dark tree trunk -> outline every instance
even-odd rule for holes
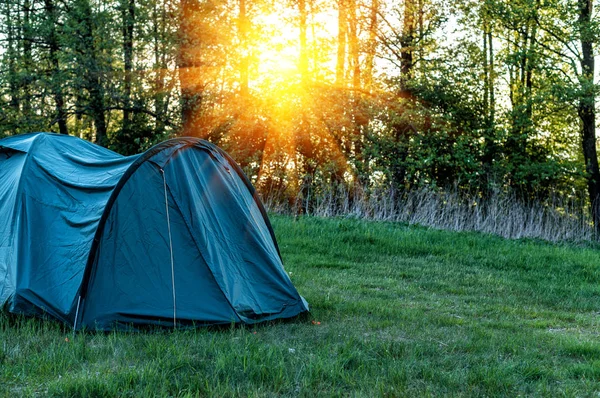
[[[181,19],[180,23],[179,40],[179,46],[177,58],[178,71],[181,93],[181,112],[182,134],[189,136],[202,136],[202,130],[199,122],[203,97],[203,88],[200,82],[196,68],[201,62],[194,47],[198,45],[199,38],[196,31],[197,17],[201,12],[198,0],[182,0],[180,6]]]
[[[494,58],[494,53],[492,35],[492,29],[490,26],[487,34],[488,38],[489,66],[489,124],[491,127],[495,127],[495,81]]]
[[[81,40],[80,47],[82,52],[81,56],[84,85],[89,94],[89,112],[94,122],[96,137],[96,143],[105,146],[107,137],[107,128],[105,116],[104,91],[102,84],[101,73],[102,68],[99,63],[97,45],[95,39],[95,29],[92,9],[88,0],[79,0],[76,5],[78,10],[76,10]]]
[[[23,4],[23,22],[22,31],[23,53],[23,61],[24,79],[21,79],[23,91],[23,114],[25,118],[30,117],[32,109],[31,101],[32,99],[31,88],[31,84],[34,76],[33,71],[32,42],[33,42],[32,25],[32,7],[31,0],[25,0]]]
[[[415,20],[415,13],[416,7],[415,0],[405,0],[403,19],[403,26],[401,40],[401,82],[403,91],[407,89],[407,84],[414,76],[414,61],[415,39],[415,33],[416,29]]]
[[[59,56],[60,48],[56,29],[58,20],[55,7],[53,0],[45,0],[44,3],[49,26],[48,37],[48,42],[51,68],[52,72],[52,91],[55,102],[56,114],[56,120],[58,124],[60,134],[68,135],[67,118],[67,114],[65,108],[65,102],[62,87],[62,82],[60,79],[60,71]]]
[[[533,90],[533,74],[535,67],[537,57],[536,52],[537,26],[537,10],[539,7],[539,0],[536,0],[535,6],[534,15],[529,22],[531,25],[529,38],[529,45],[526,51],[527,51],[525,77],[525,89],[526,111],[526,116],[531,126],[533,117],[533,100],[532,96]]]
[[[593,49],[593,42],[594,38],[590,28],[592,9],[592,0],[579,0],[579,20],[578,22],[582,53],[581,61],[583,93],[579,101],[578,113],[581,120],[582,142],[582,146],[584,158],[586,164],[588,192],[591,209],[592,218],[594,223],[596,237],[600,236],[600,173],[597,155],[595,128],[596,127],[595,106],[595,88],[593,82],[595,67]]]
[[[155,2],[152,15],[153,25],[153,41],[154,63],[154,68],[157,70],[154,85],[154,110],[157,116],[154,131],[154,135],[162,135],[165,129],[165,125],[163,118],[166,112],[165,105],[165,76],[166,62],[163,62],[164,52],[164,43],[165,9],[161,6],[160,17],[157,4]]]
[[[496,146],[495,121],[495,101],[494,78],[494,57],[492,35],[492,28],[489,22],[485,21],[483,28],[483,35],[484,63],[483,67],[484,71],[484,131],[484,146],[482,162],[485,170],[484,178],[488,189],[493,181],[493,164],[497,150]]]
[[[10,98],[9,105],[16,114],[18,114],[20,109],[19,88],[16,66],[17,56],[17,46],[14,22],[13,21],[14,16],[12,11],[11,2],[6,1],[6,5],[7,43],[8,74],[9,92]]]
[[[124,68],[124,100],[123,121],[122,132],[124,136],[130,135],[131,131],[132,76],[133,70],[133,58],[135,11],[135,0],[123,0],[121,5],[122,19],[123,50]]]

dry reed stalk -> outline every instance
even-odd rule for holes
[[[589,241],[593,239],[593,229],[586,205],[577,201],[552,198],[543,203],[537,202],[525,203],[519,200],[513,195],[500,192],[495,192],[485,199],[479,196],[461,193],[456,189],[441,191],[425,188],[402,192],[391,189],[373,189],[367,192],[341,185],[334,187],[318,187],[311,190],[309,197],[290,202],[282,199],[282,192],[269,192],[263,195],[265,206],[272,212],[286,214],[296,214],[303,213],[321,217],[348,216],[364,219],[390,221],[414,224],[455,231],[477,231],[494,234],[507,238],[535,238],[550,241]]]

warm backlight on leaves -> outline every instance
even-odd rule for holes
[[[333,39],[337,33],[337,18],[332,12],[315,15],[308,19],[304,28],[297,26],[298,17],[292,8],[285,12],[273,12],[257,15],[254,19],[254,29],[248,44],[251,48],[249,53],[253,54],[251,70],[251,79],[250,86],[264,94],[271,92],[281,94],[282,90],[297,86],[303,78],[311,80],[333,77],[335,66]],[[303,39],[303,30],[306,39]]]
[[[306,160],[331,163],[330,168],[342,179],[347,178],[348,165],[342,146],[352,151],[353,143],[347,133],[357,129],[351,126],[356,118],[350,105],[357,104],[366,81],[371,81],[372,69],[365,67],[374,56],[375,48],[368,45],[369,31],[359,27],[358,21],[366,8],[349,2],[346,9],[339,11],[336,4],[302,0],[287,4],[268,4],[237,0],[227,3],[228,13],[218,13],[213,7],[199,6],[186,14],[189,23],[185,23],[188,46],[183,47],[181,57],[185,61],[178,72],[186,77],[180,82],[186,90],[184,98],[193,104],[213,94],[217,105],[209,109],[189,105],[189,117],[184,119],[184,127],[193,135],[208,137],[216,130],[220,132],[219,141],[248,152],[260,155],[249,164],[257,166],[256,178],[282,178],[312,167]],[[231,114],[238,115],[232,123]],[[205,47],[210,51],[198,51]],[[208,83],[218,81],[219,85]]]
[[[600,237],[600,171],[597,142],[598,60],[594,51],[599,46],[597,2],[590,1],[352,0],[122,0],[35,1],[5,1],[0,9],[0,136],[44,130],[80,136],[125,155],[137,154],[172,136],[194,136],[207,139],[225,149],[238,162],[262,195],[273,197],[276,203],[310,212],[311,206],[332,206],[332,214],[348,212],[362,195],[379,203],[392,203],[407,190],[427,188],[446,191],[447,187],[488,199],[492,192],[508,193],[524,200],[552,200],[554,194],[587,206]],[[390,189],[389,195],[371,193]]]

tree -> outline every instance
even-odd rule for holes
[[[74,86],[75,90],[81,88],[86,91],[89,97],[85,98],[81,96],[77,99],[78,112],[90,115],[95,127],[95,141],[101,145],[107,145],[107,134],[106,111],[104,87],[102,83],[106,71],[101,58],[102,54],[100,44],[102,39],[98,34],[97,29],[103,18],[101,14],[94,12],[88,0],[75,0],[69,11],[67,29],[75,34],[71,44],[71,50],[76,61],[74,67],[76,79]]]
[[[122,41],[124,65],[124,89],[123,112],[122,135],[126,137],[130,135],[132,128],[131,124],[132,108],[132,81],[134,45],[135,6],[135,0],[122,0],[120,5],[122,20]]]
[[[579,16],[576,24],[581,47],[581,55],[580,60],[581,72],[579,78],[581,94],[578,103],[578,114],[581,120],[581,126],[582,146],[587,174],[588,192],[592,217],[597,235],[600,235],[600,172],[598,161],[596,144],[596,118],[595,114],[596,100],[596,87],[594,83],[595,66],[593,48],[595,41],[598,40],[597,26],[592,20],[593,0],[578,0]]]
[[[59,127],[60,134],[68,134],[67,115],[63,84],[64,84],[63,73],[59,60],[62,49],[61,47],[58,29],[59,28],[58,19],[58,14],[54,0],[44,0],[44,8],[46,16],[45,29],[43,36],[47,37],[49,64],[49,79],[50,89],[53,95],[56,109],[56,115],[54,119],[50,124],[56,121]]]

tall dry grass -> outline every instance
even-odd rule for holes
[[[595,237],[587,205],[583,201],[567,200],[556,197],[544,202],[525,202],[517,199],[516,195],[499,192],[495,192],[485,198],[475,195],[464,194],[455,189],[441,191],[425,188],[402,192],[391,189],[379,189],[368,192],[358,191],[351,191],[346,187],[340,186],[335,188],[328,187],[309,190],[306,198],[299,198],[294,201],[281,200],[281,194],[272,192],[263,195],[265,204],[270,211],[287,214],[304,214],[327,217],[336,216],[351,216],[363,219],[391,221],[414,224],[455,231],[479,231],[513,239],[524,238],[536,238],[554,242],[563,241],[590,241]]]

